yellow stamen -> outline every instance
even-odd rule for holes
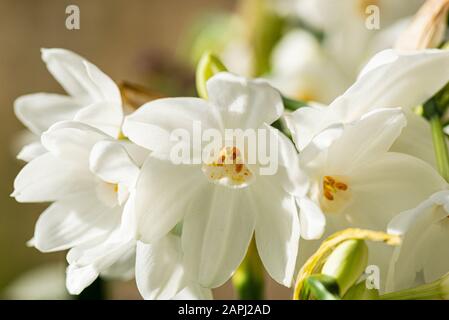
[[[326,199],[332,202],[335,198],[336,193],[339,191],[344,191],[348,190],[348,186],[346,183],[339,181],[338,182],[336,178],[329,176],[324,176],[323,181],[323,194]]]

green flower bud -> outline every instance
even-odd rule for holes
[[[196,71],[196,86],[199,97],[206,99],[208,98],[207,89],[206,84],[208,79],[214,75],[220,72],[227,71],[227,69],[218,57],[213,54],[207,51],[202,57],[199,62]]]
[[[344,295],[350,287],[354,285],[359,278],[363,273],[366,267],[368,258],[368,250],[367,246],[363,240],[357,240],[346,240],[337,246],[327,259],[322,268],[321,273],[335,278],[340,288],[340,296]]]
[[[368,289],[365,281],[361,281],[361,282],[351,287],[346,293],[343,297],[343,300],[377,300],[379,297],[379,292],[378,290],[374,288],[372,289]]]

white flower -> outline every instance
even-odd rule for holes
[[[383,230],[394,215],[413,204],[417,204],[431,194],[446,186],[444,179],[429,165],[423,161],[405,154],[387,152],[406,124],[405,117],[399,109],[388,108],[375,110],[363,116],[360,120],[344,125],[335,125],[318,134],[300,154],[300,165],[308,176],[310,188],[306,198],[298,197],[300,212],[301,236],[307,239],[317,239],[324,233],[326,219],[332,223],[326,227],[327,234],[342,228],[355,227],[374,230]]]
[[[342,0],[337,2],[332,0],[284,0],[274,2],[291,16],[294,12],[309,26],[322,33],[322,40],[314,39],[307,39],[299,34],[306,32],[300,29],[287,33],[277,46],[272,61],[274,77],[277,86],[283,93],[302,100],[328,103],[344,91],[355,79],[360,69],[369,57],[382,50],[392,47],[400,33],[405,30],[410,21],[407,17],[416,11],[422,0],[407,1],[397,0],[368,1],[364,0]],[[379,9],[380,27],[372,30],[365,25],[370,18],[371,11],[367,12],[366,8],[374,3]],[[277,71],[279,65],[289,62],[290,68],[287,73]],[[297,63],[290,63],[293,59],[284,59],[292,56]],[[310,57],[309,51],[315,51],[314,55]]]
[[[186,269],[201,286],[211,288],[221,285],[228,279],[243,259],[254,231],[258,250],[263,263],[272,277],[286,286],[290,285],[294,271],[299,235],[299,224],[294,197],[288,192],[294,192],[290,177],[295,176],[300,181],[301,175],[296,166],[297,153],[289,140],[269,125],[282,115],[283,105],[279,93],[262,80],[251,81],[228,73],[220,73],[209,80],[207,84],[209,100],[194,98],[161,99],[146,104],[125,119],[123,130],[130,140],[154,152],[143,165],[136,192],[136,210],[139,216],[139,235],[144,242],[151,243],[169,232],[183,218],[182,245]],[[273,175],[260,175],[256,165],[232,163],[222,172],[221,166],[214,167],[212,162],[175,165],[166,157],[175,143],[169,139],[173,129],[184,129],[191,134],[195,121],[200,121],[202,129],[213,128],[221,133],[226,129],[266,129],[279,145],[277,157],[279,162],[278,172]],[[222,152],[233,150],[233,156],[241,153],[238,147],[225,142]],[[192,148],[202,149],[201,145]]]
[[[348,123],[355,121],[368,112],[379,108],[392,107],[401,107],[407,116],[407,125],[393,147],[392,151],[402,152],[418,157],[434,165],[435,161],[429,123],[421,117],[413,113],[412,109],[424,103],[446,84],[449,80],[449,51],[429,49],[417,52],[400,52],[393,50],[386,50],[379,53],[365,66],[358,79],[345,93],[336,99],[327,107],[308,107],[302,108],[286,116],[286,119],[296,144],[299,150],[304,149],[314,136],[333,124]]]
[[[57,122],[65,120],[76,120],[90,125],[101,130],[113,138],[117,138],[120,132],[120,128],[123,118],[122,102],[119,89],[113,81],[93,64],[73,52],[63,49],[42,49],[42,59],[46,64],[49,71],[69,95],[64,95],[49,93],[38,93],[21,96],[15,102],[14,107],[16,115],[27,128],[37,136],[36,142],[26,145],[19,154],[18,158],[29,161],[46,152],[38,140],[39,136]]]
[[[446,244],[449,242],[449,191],[445,190],[434,194],[413,209],[405,211],[394,217],[388,226],[388,232],[401,235],[403,237],[401,246],[396,249],[391,262],[390,271],[388,276],[387,289],[388,291],[408,289],[418,281],[418,273],[422,272],[423,280],[427,283],[434,281],[446,274],[449,269],[449,257]]]
[[[310,187],[307,197],[297,197],[300,214],[300,227],[302,239],[311,240],[330,235],[337,231],[352,227],[373,230],[385,230],[388,223],[397,213],[421,202],[433,193],[446,187],[446,182],[429,164],[417,158],[404,154],[388,151],[407,123],[400,109],[386,108],[371,111],[355,122],[343,125],[333,125],[319,134],[300,152],[300,165],[308,176]],[[369,263],[378,266],[381,271],[381,287],[383,291],[391,251],[388,247],[369,244],[370,250]],[[305,261],[318,247],[320,241],[300,241],[299,264]]]
[[[139,172],[139,166],[147,153],[128,142],[114,140],[102,131],[78,122],[59,122],[42,134],[41,143],[46,152],[29,162],[21,171],[15,179],[13,196],[20,202],[54,202],[41,215],[36,224],[35,233],[32,243],[36,248],[44,252],[49,252],[70,249],[67,257],[69,264],[67,278],[67,285],[69,292],[77,294],[92,282],[102,271],[107,275],[132,275],[133,259],[135,244],[135,226],[133,194],[135,185]]]

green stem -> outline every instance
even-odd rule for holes
[[[232,277],[232,282],[240,300],[262,300],[264,297],[264,274],[262,264],[258,254],[255,242],[253,238],[250,244],[246,255],[243,261]]]
[[[436,114],[430,118],[430,122],[432,131],[432,136],[435,153],[437,164],[438,169],[440,173],[445,180],[449,182],[449,159],[448,150],[442,125],[439,116]]]
[[[441,299],[442,297],[440,291],[440,281],[437,281],[410,289],[394,292],[382,295],[378,298],[381,300],[414,300],[437,299]]]

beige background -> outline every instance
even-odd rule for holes
[[[24,93],[40,92],[62,92],[59,86],[52,78],[41,61],[39,49],[43,47],[61,47],[71,49],[91,60],[115,80],[128,80],[146,85],[147,75],[140,70],[137,62],[145,51],[157,49],[168,57],[174,56],[185,31],[195,18],[202,13],[220,10],[232,10],[235,5],[235,0],[135,0],[131,1],[119,0],[74,0],[70,1],[52,0],[0,0],[0,211],[0,291],[21,274],[37,265],[54,261],[64,262],[64,254],[44,254],[25,246],[25,242],[32,237],[34,224],[40,212],[46,206],[18,204],[9,195],[12,191],[13,179],[23,164],[15,159],[14,141],[23,127],[16,119],[13,113],[13,100]],[[81,9],[81,30],[68,31],[65,27],[65,7],[70,4],[77,4]],[[125,283],[113,283],[110,298],[139,298],[133,282]],[[289,298],[291,292],[269,281],[267,285],[268,298]],[[229,284],[215,291],[216,298],[233,298],[232,288]]]

